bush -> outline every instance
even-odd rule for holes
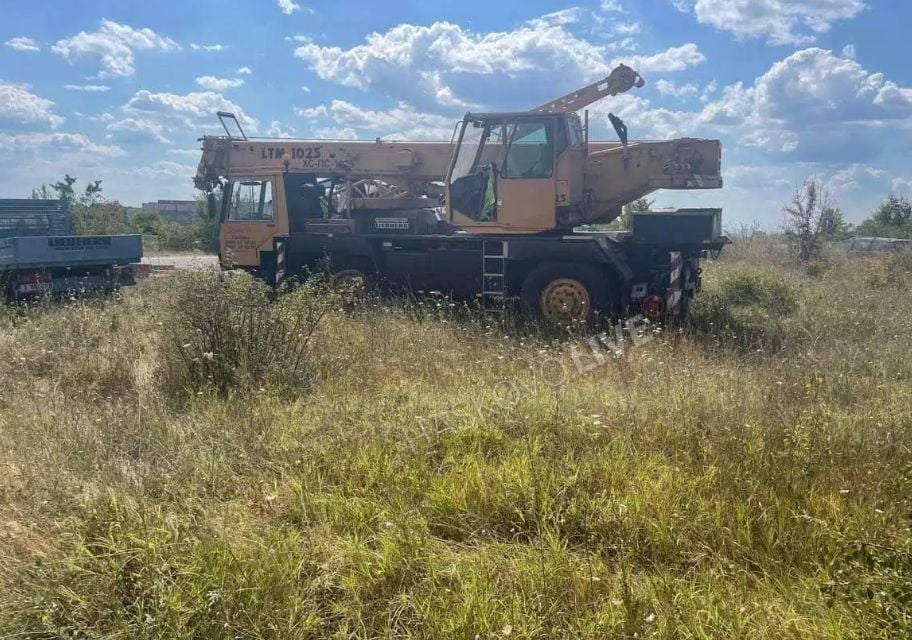
[[[692,326],[698,334],[712,338],[716,341],[732,341],[739,346],[753,348],[781,348],[784,335],[783,320],[795,314],[799,307],[799,297],[794,288],[769,274],[761,272],[735,272],[725,274],[714,280],[709,280],[694,305],[692,317]]]
[[[271,301],[271,288],[247,274],[180,273],[173,278],[170,307],[163,329],[162,354],[162,385],[174,396],[211,388],[223,394],[232,391],[299,388],[308,384],[310,376],[307,364],[309,343],[324,316],[334,306],[333,296],[318,282],[308,283],[276,302]]]

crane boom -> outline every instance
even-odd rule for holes
[[[590,105],[607,96],[614,96],[629,91],[632,87],[641,88],[646,82],[635,70],[621,63],[605,78],[531,110],[534,113],[558,113],[578,111]]]

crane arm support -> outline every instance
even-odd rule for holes
[[[576,112],[596,102],[606,96],[614,96],[626,92],[635,87],[640,89],[646,82],[635,70],[621,63],[605,78],[531,110],[534,113],[551,113]]]
[[[591,204],[580,223],[608,223],[619,215],[624,205],[659,189],[685,190],[717,189],[723,186],[721,174],[721,142],[714,140],[684,138],[675,140],[652,142],[631,142],[628,147],[628,161],[624,159],[625,149],[618,143],[591,143],[585,170],[586,185],[591,189]]]

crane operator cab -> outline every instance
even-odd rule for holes
[[[477,232],[502,233],[506,232],[527,233],[553,229],[559,225],[560,211],[582,201],[586,146],[579,118],[574,114],[517,113],[513,114],[467,114],[460,125],[447,178],[450,223],[465,228],[472,227]]]

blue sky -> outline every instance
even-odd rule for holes
[[[132,206],[149,199],[190,197],[200,134],[218,131],[215,110],[237,111],[251,134],[273,136],[448,139],[454,121],[466,110],[525,110],[605,75],[616,62],[627,62],[647,78],[646,88],[600,102],[591,109],[594,138],[611,139],[606,120],[608,111],[623,117],[634,140],[691,136],[723,139],[725,190],[698,193],[660,193],[657,204],[723,206],[728,227],[755,221],[772,228],[781,220],[781,206],[795,186],[812,174],[824,180],[849,219],[858,222],[890,192],[912,192],[912,73],[907,25],[912,23],[912,3],[905,0],[604,0],[582,4],[542,0],[373,2],[350,0],[306,4],[303,0],[80,0],[5,0],[0,33],[0,197],[17,197],[68,172],[84,180],[102,178],[107,195]]]

